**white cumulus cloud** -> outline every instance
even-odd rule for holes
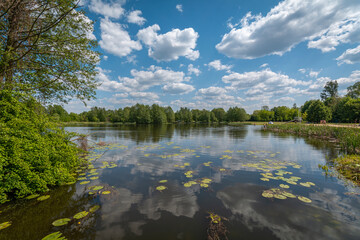
[[[176,8],[179,12],[183,12],[183,6],[180,4],[178,4],[177,3]]]
[[[194,50],[196,46],[196,42],[199,36],[197,32],[192,28],[187,28],[183,30],[178,29],[174,29],[164,34],[159,34],[157,33],[160,29],[159,25],[156,24],[143,29],[142,29],[137,33],[137,37],[148,47],[148,55],[154,59],[158,61],[169,61],[176,60],[180,57],[184,57],[192,60],[196,60],[200,54],[198,50]]]
[[[189,64],[188,67],[188,71],[189,75],[193,74],[197,76],[199,76],[201,73],[201,71],[197,68],[192,65],[194,64]]]
[[[103,2],[102,0],[91,0],[89,7],[89,10],[96,13],[100,14],[106,17],[110,17],[115,19],[119,19],[124,13],[124,9],[122,7],[120,3],[111,3],[111,4]]]
[[[229,57],[245,59],[252,59],[273,54],[281,55],[286,52],[291,50],[295,45],[303,41],[311,41],[308,45],[309,48],[318,48],[324,51],[332,50],[339,42],[352,41],[359,41],[359,30],[358,25],[360,13],[360,1],[338,0],[329,1],[327,0],[286,0],[281,2],[269,11],[266,16],[247,14],[241,21],[241,27],[237,29],[233,28],[230,32],[224,35],[220,43],[216,45],[217,50]],[[332,38],[335,35],[340,37]]]
[[[213,61],[208,64],[207,65],[218,71],[223,70],[229,70],[234,66],[230,65],[223,65],[221,62],[221,60],[215,60]]]
[[[166,85],[162,88],[164,92],[171,94],[178,94],[180,95],[189,93],[195,90],[195,89],[192,85],[181,83],[171,83]]]
[[[360,63],[360,45],[356,46],[358,47],[352,49],[348,49],[340,56],[335,60],[338,60],[339,62],[339,64],[345,63],[348,64]]]
[[[140,10],[135,10],[131,12],[130,12],[127,17],[127,21],[130,23],[133,23],[141,26],[142,25],[146,22],[146,19],[144,17],[140,16],[142,13]]]
[[[127,31],[124,30],[120,24],[113,22],[106,18],[101,20],[100,24],[101,34],[101,39],[99,42],[100,47],[106,51],[120,57],[126,56],[130,54],[134,50],[141,50],[142,48],[141,44],[137,41],[131,40],[131,39]]]

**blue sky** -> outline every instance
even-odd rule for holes
[[[97,99],[89,102],[87,107],[75,100],[64,106],[68,111],[81,112],[95,106],[111,109],[133,105],[137,103],[150,104],[157,103],[163,106],[170,106],[175,110],[182,106],[191,108],[208,109],[219,107],[226,109],[233,106],[244,107],[249,114],[264,105],[273,106],[291,106],[295,103],[300,107],[306,100],[318,98],[326,81],[338,80],[340,96],[346,94],[346,88],[360,80],[360,0],[287,0],[283,1],[267,0],[246,1],[238,0],[199,0],[193,1],[177,0],[83,0],[81,2],[88,18],[94,21],[94,30],[92,35],[99,43],[98,51],[103,54],[97,68],[98,74],[97,78],[101,85],[97,91]]]

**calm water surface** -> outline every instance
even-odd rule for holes
[[[11,204],[0,206],[0,222],[12,221],[12,226],[0,231],[0,239],[41,239],[48,234],[59,231],[68,239],[207,239],[207,230],[210,222],[209,213],[215,213],[222,217],[222,222],[227,228],[229,239],[347,239],[360,239],[360,200],[359,189],[333,177],[326,177],[317,166],[337,156],[338,152],[335,146],[318,140],[306,139],[260,131],[260,126],[204,126],[176,125],[154,126],[95,126],[67,127],[68,131],[89,134],[90,144],[101,141],[112,144],[108,147],[97,147],[89,157],[95,170],[78,170],[86,179],[71,185],[66,185],[49,192],[50,198],[41,202],[35,200],[21,200]],[[57,227],[51,225],[53,221],[63,218],[72,218],[76,213],[89,210],[93,205],[99,205],[100,209],[79,220],[71,220],[68,225]],[[279,199],[275,197],[266,198],[262,195],[270,190],[273,194],[292,193],[295,198]],[[104,186],[100,191],[90,191],[91,186]],[[310,203],[300,201],[301,196],[311,199]],[[290,187],[281,189],[280,183]],[[166,190],[156,190],[160,186],[164,186]],[[312,182],[311,186],[300,183]],[[110,194],[101,194],[108,190]],[[82,185],[87,180],[91,182]]]

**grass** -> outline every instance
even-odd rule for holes
[[[342,176],[358,185],[360,185],[360,155],[346,155],[336,158],[334,161],[334,167]]]
[[[267,125],[267,130],[276,132],[280,132],[289,133],[301,136],[307,136],[320,138],[330,140],[335,140],[339,142],[340,146],[345,153],[351,154],[355,154],[360,152],[360,130],[356,128],[350,128],[327,126],[316,125],[296,124],[275,124],[273,125]]]

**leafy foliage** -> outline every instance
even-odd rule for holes
[[[78,149],[75,144],[70,141],[72,135],[59,128],[53,123],[49,121],[49,117],[45,114],[44,109],[34,98],[23,94],[16,93],[4,89],[0,93],[0,184],[0,204],[12,198],[21,198],[34,193],[48,191],[50,187],[74,180],[71,171],[79,164]]]
[[[306,111],[307,115],[307,120],[311,122],[319,122],[322,120],[330,121],[331,119],[331,113],[330,109],[326,107],[324,103],[319,100],[317,100],[313,102]]]

